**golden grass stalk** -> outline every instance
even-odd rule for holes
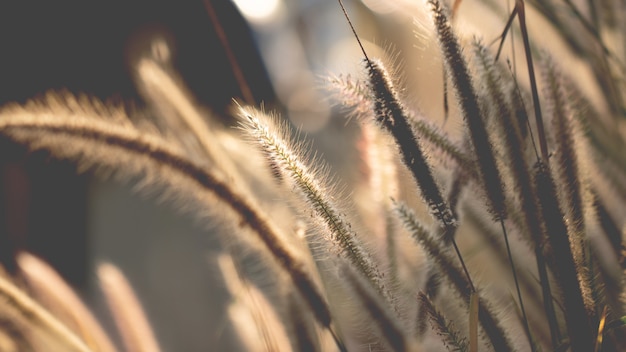
[[[126,351],[131,352],[156,352],[160,351],[158,343],[153,333],[148,320],[131,286],[119,269],[108,263],[103,263],[98,266],[98,277],[109,309],[112,313],[115,324],[122,338]]]
[[[32,338],[38,340],[44,341],[46,348],[53,350],[73,352],[91,352],[92,350],[78,337],[69,329],[42,307],[5,278],[0,277],[0,300],[1,310],[5,316],[11,316],[10,323],[21,326],[28,339]]]
[[[63,98],[55,96],[47,100],[46,104],[34,102],[25,107],[13,106],[0,111],[0,133],[33,149],[45,149],[51,151],[57,158],[76,160],[81,170],[94,170],[109,173],[127,179],[137,178],[146,183],[161,187],[166,196],[185,198],[187,206],[191,203],[205,205],[216,200],[227,206],[240,219],[242,224],[256,234],[280,265],[289,275],[322,326],[329,327],[331,319],[327,304],[314,279],[308,271],[306,262],[284,240],[278,229],[251,199],[237,190],[214,168],[202,168],[185,157],[180,150],[159,136],[138,130],[125,119],[123,112],[113,108],[83,103],[78,110],[73,111]],[[193,210],[212,208],[208,206],[200,206]]]
[[[115,347],[96,319],[73,290],[53,268],[43,261],[35,256],[25,252],[20,252],[17,257],[18,266],[28,285],[43,305],[77,334],[93,351],[110,352],[116,351]]]
[[[292,352],[291,344],[283,323],[277,313],[258,288],[245,281],[238,270],[232,256],[222,254],[217,258],[217,262],[229,292],[233,298],[227,309],[229,317],[236,330],[241,341],[248,351],[268,352],[279,351]]]

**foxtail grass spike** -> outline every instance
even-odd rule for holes
[[[549,240],[556,265],[556,282],[562,294],[560,299],[563,303],[567,330],[573,352],[592,350],[594,341],[591,321],[586,308],[579,280],[579,276],[572,252],[568,231],[557,197],[556,188],[548,166],[540,161],[535,165],[535,184],[541,205],[541,209],[545,222]]]
[[[479,180],[478,172],[474,160],[466,153],[448,136],[432,123],[418,113],[404,110],[407,115],[407,119],[417,138],[428,147],[441,153],[454,162],[462,172],[466,173],[474,179]],[[358,80],[354,80],[350,77],[328,77],[329,88],[337,100],[344,106],[349,109],[349,117],[355,116],[365,120],[374,119],[375,114],[372,110],[372,97],[371,90],[365,83]]]
[[[504,144],[515,184],[516,193],[521,199],[525,210],[534,211],[535,214],[525,214],[527,226],[532,231],[540,231],[531,234],[535,247],[541,246],[541,233],[538,221],[538,213],[535,199],[533,199],[533,192],[530,182],[530,177],[527,164],[523,152],[523,144],[521,134],[518,127],[513,118],[513,113],[506,102],[501,87],[502,78],[495,68],[496,63],[481,43],[475,41],[474,49],[477,65],[481,72],[481,77],[487,93],[491,99],[490,103],[494,108],[494,117],[502,128],[504,133]],[[508,235],[503,220],[499,219],[505,242],[506,249],[515,284],[525,330],[530,340],[531,333],[518,279],[517,268],[514,263],[510,248]],[[534,344],[529,340],[531,346]]]
[[[463,336],[456,328],[452,322],[447,319],[441,312],[437,310],[430,298],[421,291],[418,295],[418,301],[420,305],[421,312],[427,317],[430,322],[432,327],[441,338],[443,343],[449,351],[467,352],[469,349],[467,338]]]
[[[403,162],[411,172],[426,202],[429,206],[433,214],[445,230],[445,234],[449,235],[456,226],[456,221],[449,207],[442,197],[440,189],[433,176],[429,165],[409,125],[407,115],[395,92],[390,78],[381,63],[370,60],[361,42],[341,0],[338,1],[365,58],[365,63],[369,78],[370,89],[373,95],[375,116],[377,122],[392,134],[401,152]]]
[[[389,291],[385,288],[380,271],[360,242],[350,224],[341,213],[330,197],[331,191],[320,182],[314,172],[309,171],[308,167],[302,162],[302,156],[291,146],[291,142],[280,133],[280,129],[274,127],[270,117],[259,111],[242,107],[239,112],[242,122],[242,127],[266,153],[266,156],[281,168],[282,172],[288,175],[305,199],[315,212],[318,219],[329,231],[331,241],[339,247],[342,255],[355,265],[364,276],[368,278],[381,294],[391,299]]]
[[[469,305],[469,298],[477,291],[470,283],[458,268],[452,262],[448,256],[440,246],[420,223],[413,212],[403,204],[396,204],[396,210],[405,227],[409,232],[414,240],[422,246],[428,255],[438,267],[442,276],[446,277],[451,286],[463,300],[466,305]],[[496,351],[514,351],[511,342],[502,328],[501,324],[484,298],[479,295],[479,320],[489,340]]]
[[[585,212],[592,207],[590,188],[581,165],[581,154],[583,147],[580,143],[580,132],[563,85],[564,81],[553,60],[545,54],[542,66],[547,100],[550,104],[551,115],[556,147],[556,172],[565,214],[571,231],[570,240],[575,261],[577,266],[583,292],[593,292],[595,284],[591,278],[593,274],[593,262],[590,243],[586,236],[585,217]],[[587,310],[591,312],[595,311],[596,303],[591,298],[592,294],[585,294]]]
[[[436,29],[442,51],[452,80],[465,122],[468,128],[481,176],[483,186],[487,195],[489,208],[495,219],[506,219],[505,199],[501,177],[495,161],[494,150],[485,126],[485,118],[479,104],[465,60],[462,56],[460,46],[441,5],[438,0],[430,0],[434,17]]]
[[[446,231],[446,234],[456,227],[456,221],[448,205],[443,198],[440,188],[432,175],[432,171],[421,148],[410,127],[405,110],[399,101],[386,71],[379,62],[366,62],[374,104],[374,110],[376,114],[376,121],[392,134],[401,152],[403,161],[412,174],[420,189],[422,195],[432,213]]]
[[[379,332],[379,337],[394,351],[402,352],[405,351],[413,351],[412,342],[408,337],[401,325],[385,305],[369,287],[359,278],[357,273],[354,273],[350,267],[344,265],[340,274],[344,279],[350,291],[352,291],[357,302],[363,307],[370,318],[369,320]]]
[[[575,231],[578,233],[576,237],[582,236],[584,231],[583,186],[580,177],[578,157],[576,150],[574,126],[572,124],[574,123],[567,97],[562,86],[562,81],[551,58],[546,57],[544,61],[545,69],[543,70],[546,95],[550,103],[552,119],[556,144],[556,157],[558,161],[559,176],[563,180],[559,183],[564,186],[565,203],[569,210],[571,223]]]

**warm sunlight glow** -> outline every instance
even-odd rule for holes
[[[280,8],[281,2],[280,0],[234,0],[234,2],[239,9],[246,18],[252,22],[267,22],[274,18],[278,13]]]

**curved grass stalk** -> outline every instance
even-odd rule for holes
[[[34,292],[38,299],[47,309],[53,313],[70,328],[74,330],[84,341],[87,346],[95,351],[104,352],[113,352],[117,350],[94,316],[87,308],[82,301],[57,272],[42,260],[28,253],[22,252],[17,255],[17,263],[29,286]]]
[[[131,286],[122,273],[112,264],[105,263],[98,266],[98,277],[109,308],[113,315],[115,324],[122,338],[123,343],[127,351],[132,352],[158,352],[161,350],[151,328],[147,318]]]
[[[70,109],[60,97],[52,97],[46,101],[48,106],[34,102],[24,107],[11,107],[0,111],[0,133],[32,149],[47,149],[59,158],[70,159],[78,162],[79,169],[107,172],[125,179],[137,178],[148,184],[160,185],[165,194],[178,199],[183,195],[189,200],[203,204],[216,200],[227,206],[241,220],[241,224],[256,234],[280,265],[289,275],[294,285],[302,295],[322,326],[331,328],[331,315],[325,299],[312,276],[305,261],[299,259],[299,254],[282,240],[283,236],[263,211],[256,206],[251,199],[238,191],[214,169],[200,167],[183,156],[178,149],[160,137],[137,130],[125,119],[123,112],[110,108],[102,109],[97,105],[83,104],[80,111]]]
[[[91,352],[92,350],[79,338],[64,325],[55,318],[46,310],[21,291],[10,282],[4,278],[0,276],[0,296],[2,303],[2,309],[3,315],[12,315],[11,321],[15,324],[23,323],[26,334],[36,335],[46,341],[47,348],[57,348],[64,351],[73,352]]]

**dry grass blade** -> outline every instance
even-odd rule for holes
[[[156,352],[160,351],[158,343],[153,333],[148,320],[132,288],[122,273],[115,266],[105,263],[98,266],[98,277],[109,308],[113,315],[114,321],[121,335],[124,346],[128,352]]]
[[[30,254],[23,252],[18,255],[17,263],[29,286],[42,304],[59,319],[78,334],[93,351],[112,352],[116,350],[113,344],[98,322],[82,301],[54,269],[38,258]]]
[[[601,348],[603,340],[605,326],[608,309],[608,306],[605,306],[602,311],[599,322],[596,336],[596,341],[593,352],[599,352]]]

